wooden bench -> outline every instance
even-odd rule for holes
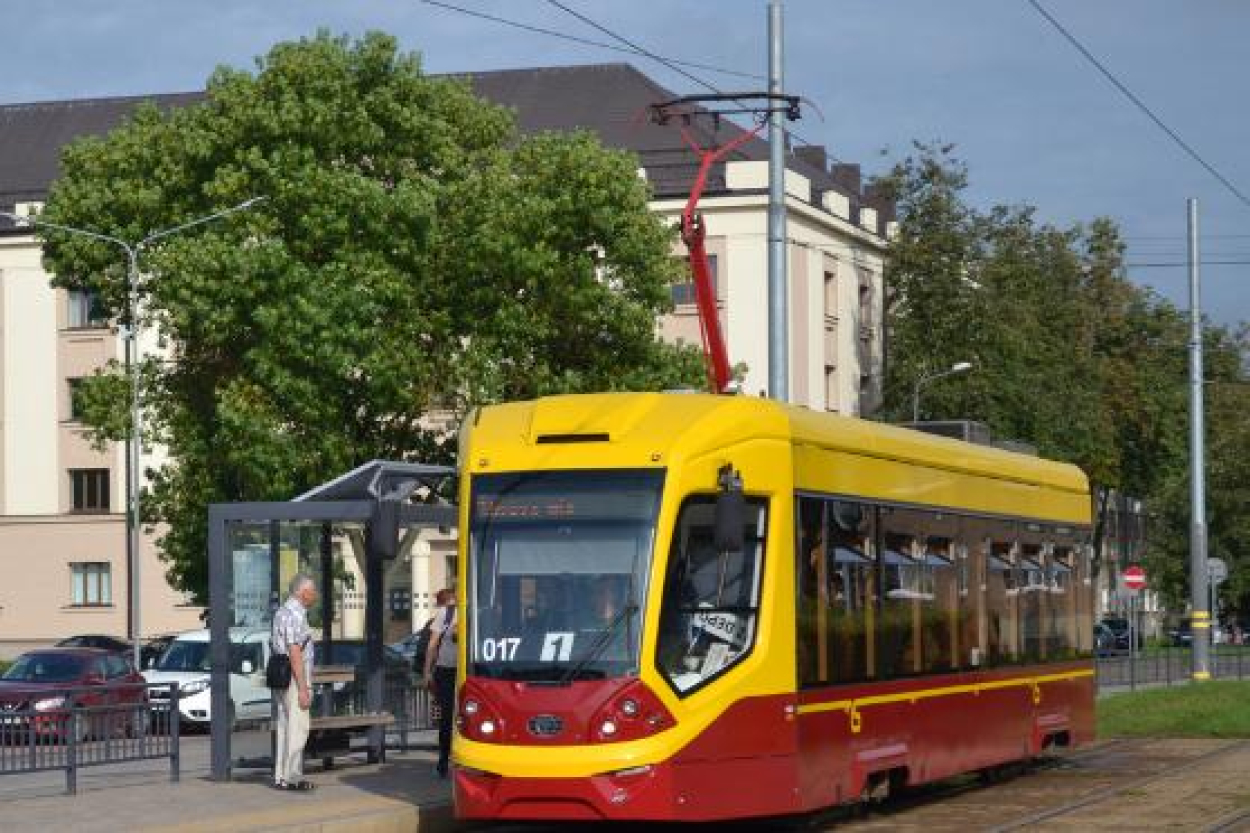
[[[306,752],[309,757],[320,757],[325,768],[333,768],[333,756],[350,754],[352,735],[377,727],[385,728],[395,723],[395,717],[389,712],[369,712],[357,714],[332,714],[333,705],[330,686],[336,683],[350,683],[356,680],[355,668],[348,666],[322,666],[314,669],[312,679],[313,688],[321,686],[320,698],[320,714],[310,717],[310,732]],[[375,756],[370,752],[371,762]]]

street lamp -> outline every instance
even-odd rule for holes
[[[970,370],[973,365],[969,362],[963,361],[955,364],[947,370],[928,376],[922,376],[915,384],[913,392],[913,422],[920,422],[920,393],[923,386],[933,381]]]
[[[232,207],[152,233],[136,242],[131,242],[109,235],[42,220],[35,216],[21,215],[0,211],[0,215],[19,226],[50,229],[101,241],[120,247],[127,256],[126,288],[127,292],[125,326],[122,333],[125,344],[124,364],[131,384],[130,421],[126,465],[128,501],[126,537],[130,585],[129,600],[130,630],[135,668],[141,668],[140,546],[140,492],[139,488],[141,419],[139,389],[138,334],[138,286],[139,280],[138,259],[143,250],[157,241],[252,207],[266,198],[254,197]]]

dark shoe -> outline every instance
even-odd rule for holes
[[[302,780],[295,783],[284,783],[280,788],[287,791],[311,791],[315,789],[315,785],[311,782],[306,780]]]
[[[435,774],[437,778],[444,780],[448,777],[448,765],[441,763],[435,766]]]

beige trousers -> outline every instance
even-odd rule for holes
[[[298,687],[293,678],[291,685],[277,697],[276,732],[276,743],[274,769],[274,778],[276,782],[289,783],[297,783],[303,779],[303,754],[309,731],[310,711],[300,707],[299,700]]]

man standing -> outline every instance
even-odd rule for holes
[[[299,791],[313,790],[314,785],[303,778],[303,753],[309,732],[311,697],[311,683],[314,653],[312,634],[307,622],[306,612],[314,603],[317,593],[313,579],[307,574],[297,573],[289,584],[289,598],[274,614],[271,647],[273,652],[289,656],[292,671],[290,685],[277,696],[276,744],[274,774],[274,786],[279,789]]]
[[[445,588],[436,595],[436,602],[445,606],[437,613],[431,626],[430,643],[426,653],[425,672],[426,685],[433,695],[439,708],[439,756],[435,771],[440,778],[446,778],[448,773],[455,704],[455,689],[458,653],[456,633],[457,624],[455,592]]]

